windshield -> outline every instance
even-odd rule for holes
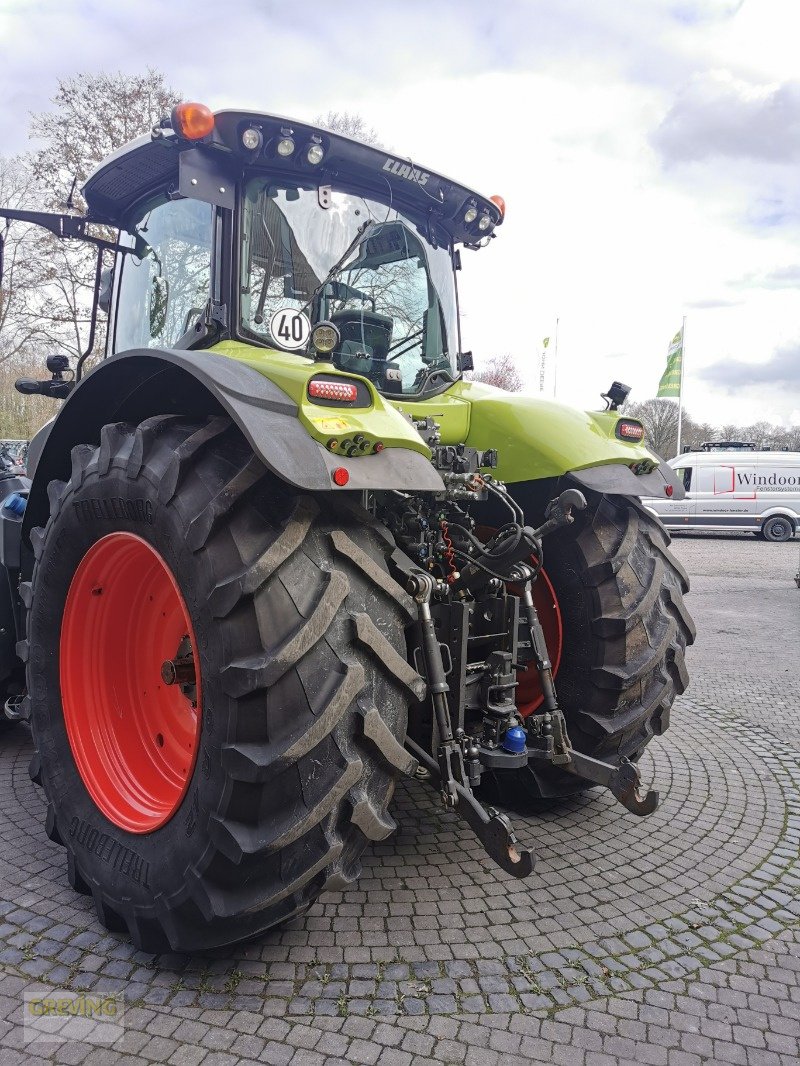
[[[394,209],[357,195],[299,187],[265,178],[250,182],[245,194],[242,244],[241,327],[244,333],[276,348],[308,352],[309,326],[323,319],[334,322],[342,339],[331,359],[336,366],[369,377],[385,393],[416,394],[426,390],[435,371],[454,379],[458,346],[457,304],[451,252],[448,247],[433,247],[410,220]]]

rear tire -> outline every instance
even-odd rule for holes
[[[71,480],[50,485],[51,516],[45,528],[31,533],[36,559],[30,592],[28,680],[35,745],[32,775],[44,788],[48,802],[46,833],[66,848],[69,883],[92,896],[101,921],[111,929],[126,930],[143,951],[199,951],[248,939],[306,909],[324,889],[347,885],[360,874],[359,857],[368,842],[390,836],[396,825],[387,811],[397,773],[364,736],[363,714],[377,707],[388,735],[403,743],[408,701],[424,695],[424,682],[406,663],[404,626],[413,618],[412,602],[387,572],[384,554],[395,546],[364,511],[328,497],[301,496],[269,474],[228,418],[216,418],[200,423],[165,415],[136,426],[123,423],[103,427],[100,447],[81,445],[73,449]],[[130,831],[93,799],[67,733],[59,670],[62,621],[72,578],[92,548],[110,533],[132,533],[151,547],[172,573],[191,620],[199,677],[201,726],[194,765],[169,819],[148,830]],[[119,670],[121,679],[134,661],[143,687],[160,683],[159,659],[172,658],[176,650],[156,648],[145,671],[139,642],[158,644],[156,623],[130,628],[110,665],[85,652],[89,686],[100,670]],[[113,709],[121,724],[133,721],[148,744],[150,702],[133,714],[130,695]],[[74,628],[63,661],[76,663]],[[137,602],[130,615],[145,618]]]
[[[768,518],[763,524],[761,532],[763,539],[773,542],[784,542],[790,540],[794,534],[794,526],[791,520],[781,515]]]
[[[558,598],[563,628],[562,656],[555,684],[574,748],[591,756],[618,763],[623,756],[636,760],[652,737],[666,732],[673,700],[688,686],[684,649],[695,640],[695,628],[683,602],[689,587],[688,575],[669,550],[670,535],[636,498],[587,493],[588,509],[576,515],[576,522],[544,541],[544,566]],[[494,798],[507,806],[530,809],[532,801],[568,795],[592,786],[549,766],[535,770],[531,764],[519,770],[496,774],[490,785]]]

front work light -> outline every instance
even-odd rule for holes
[[[334,351],[338,346],[340,342],[340,334],[338,329],[333,323],[324,321],[319,323],[312,329],[311,336],[312,345],[317,353],[321,355],[326,355]]]
[[[251,151],[255,151],[259,149],[263,142],[263,137],[261,131],[254,127],[249,127],[243,131],[241,139],[244,147]]]
[[[206,106],[195,102],[181,102],[174,107],[171,114],[171,125],[176,134],[188,140],[200,140],[206,137],[213,131],[215,123],[214,113]]]
[[[631,387],[617,381],[613,381],[607,392],[600,395],[607,403],[607,410],[615,411],[625,403],[631,391]]]
[[[483,213],[478,222],[478,228],[481,232],[488,230],[492,223],[491,216],[487,213]]]
[[[309,163],[313,165],[316,165],[320,163],[324,157],[324,150],[321,144],[316,143],[312,143],[307,150],[306,157]]]
[[[294,154],[295,148],[295,142],[291,137],[285,136],[278,141],[276,149],[278,155],[282,157],[288,157]]]
[[[474,204],[469,206],[465,212],[464,217],[464,221],[466,224],[470,224],[476,220],[478,213],[477,207]]]

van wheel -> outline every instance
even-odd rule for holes
[[[773,516],[765,521],[762,526],[762,534],[765,540],[776,542],[781,542],[788,541],[793,536],[794,530],[793,523],[787,518],[783,516]]]

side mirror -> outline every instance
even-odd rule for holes
[[[160,337],[164,330],[166,323],[167,312],[169,297],[169,280],[157,274],[152,279],[150,293],[149,313],[150,335],[154,339]]]
[[[98,294],[98,306],[107,316],[110,312],[113,285],[113,270],[110,268],[104,268],[101,273],[100,284]]]

